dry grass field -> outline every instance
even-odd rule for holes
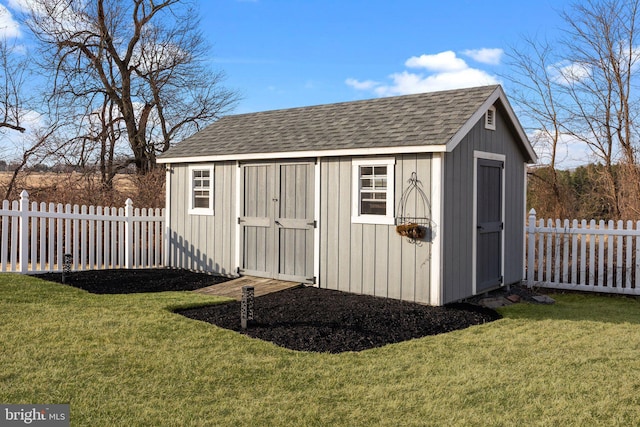
[[[164,201],[164,172],[156,173],[143,177],[130,174],[118,174],[114,180],[114,186],[112,190],[106,190],[102,187],[99,174],[88,175],[75,172],[67,173],[43,172],[25,172],[20,174],[12,190],[7,195],[7,188],[12,178],[13,172],[0,172],[0,199],[17,200],[22,190],[26,190],[30,196],[30,200],[38,202],[104,206],[122,206],[127,198],[131,198],[135,206],[142,207],[163,207]]]

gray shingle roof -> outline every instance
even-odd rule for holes
[[[172,158],[261,153],[320,151],[359,148],[378,148],[446,144],[499,86],[489,86],[358,101],[226,116],[181,142],[163,154],[160,158]]]

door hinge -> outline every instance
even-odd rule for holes
[[[504,230],[504,223],[501,222],[500,226],[500,230]]]
[[[312,276],[314,277],[312,277],[305,279],[313,284],[316,284],[316,276]]]
[[[307,225],[312,226],[314,229],[317,228],[317,220],[313,220],[312,222],[307,223]]]
[[[504,283],[504,277],[502,276],[500,276],[498,280],[499,280],[499,283]]]

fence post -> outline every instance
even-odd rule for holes
[[[535,246],[536,216],[536,212],[533,208],[529,211],[528,222],[528,233],[527,239],[528,239],[527,262],[527,286],[532,287],[534,283],[535,250]]]
[[[24,274],[28,272],[29,264],[29,196],[27,191],[23,190],[20,194],[20,200],[19,209],[20,213],[19,218],[19,252],[20,272]]]
[[[134,250],[135,244],[134,239],[133,220],[134,212],[132,200],[128,198],[125,203],[125,265],[127,269],[133,268]]]

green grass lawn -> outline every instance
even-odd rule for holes
[[[70,403],[72,426],[174,426],[203,425],[237,426],[416,425],[507,426],[511,425],[586,426],[637,425],[640,415],[640,300],[628,298],[573,295],[559,295],[555,306],[521,304],[502,309],[503,320],[443,335],[423,338],[358,353],[333,355],[295,352],[171,313],[172,308],[213,303],[219,299],[189,292],[119,295],[94,295],[65,286],[16,275],[0,275],[0,403]]]

